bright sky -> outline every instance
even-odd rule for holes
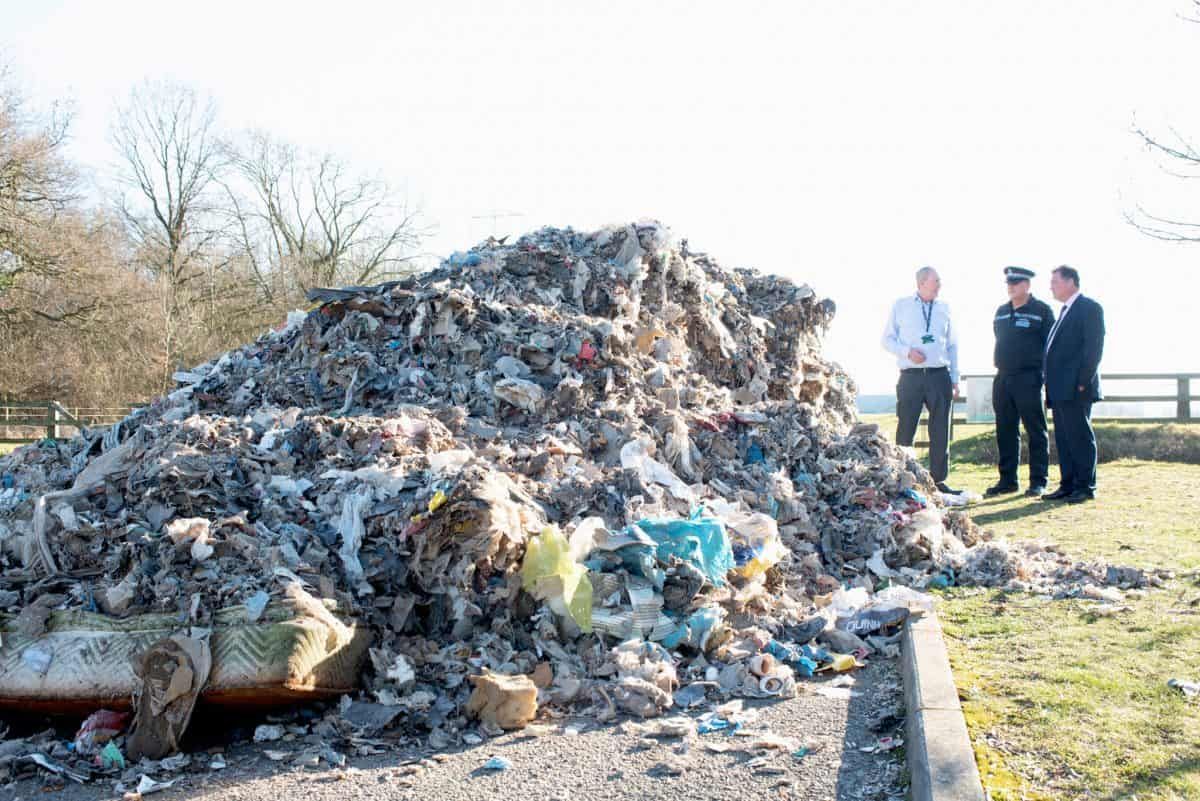
[[[1130,131],[1133,120],[1164,133],[1170,124],[1200,140],[1200,26],[1179,19],[1192,8],[1188,0],[1041,0],[909,2],[487,2],[187,3],[0,0],[0,41],[34,100],[73,98],[78,111],[72,155],[92,165],[112,162],[106,136],[114,102],[145,77],[181,80],[215,96],[226,128],[264,128],[304,146],[333,149],[403,185],[438,230],[428,249],[442,255],[474,244],[492,232],[492,221],[472,218],[502,210],[524,215],[496,221],[498,234],[560,224],[584,228],[654,216],[729,266],[752,266],[809,283],[840,306],[826,353],[846,365],[868,394],[892,391],[896,370],[878,342],[889,303],[912,289],[913,271],[924,263],[938,267],[963,339],[962,372],[990,370],[992,310],[1004,300],[1002,267],[1012,263],[1036,268],[1035,292],[1049,301],[1048,270],[1064,261],[1081,270],[1085,291],[1105,304],[1109,333],[1105,371],[1199,370],[1196,328],[1200,249],[1151,241],[1126,224],[1121,213],[1138,200],[1160,212],[1200,218],[1200,188],[1166,179]]]

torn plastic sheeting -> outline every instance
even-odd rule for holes
[[[631,279],[639,272],[645,253],[639,242],[637,231],[633,226],[626,226],[625,231],[625,236],[620,249],[613,259],[614,263],[623,274],[626,279]]]
[[[676,499],[689,501],[694,497],[691,488],[672,472],[670,468],[652,458],[645,442],[638,440],[631,440],[623,445],[620,452],[621,467],[634,470],[643,481],[663,485]]]
[[[725,610],[718,606],[707,606],[695,611],[669,635],[661,640],[664,647],[673,649],[683,644],[703,652],[709,651],[715,634],[716,636],[723,626]]]
[[[493,388],[493,392],[497,398],[525,411],[531,413],[537,413],[546,401],[546,393],[541,386],[531,381],[518,378],[505,378],[496,382]]]
[[[285,497],[301,497],[310,489],[314,486],[313,482],[303,478],[296,479],[288,476],[274,475],[269,484],[272,490]]]
[[[592,586],[588,578],[586,568],[571,558],[570,545],[557,526],[548,526],[528,542],[521,571],[523,589],[541,600],[547,601],[558,614],[570,616],[584,633],[592,632]]]
[[[351,471],[335,469],[322,472],[319,477],[323,479],[334,479],[339,485],[357,481],[364,483],[377,491],[381,497],[391,497],[404,490],[408,484],[409,474],[401,468],[383,468],[376,466],[370,466]],[[365,486],[361,491],[366,492]]]
[[[767,653],[792,667],[796,672],[805,677],[812,677],[818,669],[822,661],[829,661],[829,654],[820,649],[814,649],[808,646],[797,646],[772,640],[765,649]]]
[[[838,588],[833,594],[830,600],[829,607],[837,617],[848,617],[864,607],[871,602],[871,595],[865,587],[855,587],[851,589]]]
[[[104,745],[99,754],[100,763],[102,768],[106,770],[124,770],[126,767],[126,761],[122,753],[116,743],[111,740]]]
[[[341,559],[348,579],[356,585],[363,581],[364,573],[359,557],[359,553],[365,534],[363,514],[372,502],[373,493],[368,490],[346,495],[343,501],[341,516],[338,527],[342,542],[338,552]]]
[[[162,781],[157,781],[146,775],[142,774],[134,792],[125,794],[126,801],[132,796],[139,798],[146,795],[154,794],[173,787],[178,780]]]
[[[246,610],[247,619],[252,622],[259,620],[262,616],[269,602],[270,597],[267,593],[260,590],[247,599],[243,604]]]
[[[460,470],[473,457],[473,452],[468,449],[451,449],[430,454],[428,458],[431,471],[438,473],[442,473]]]
[[[662,562],[668,562],[673,557],[689,562],[699,568],[713,585],[719,587],[724,586],[726,574],[734,567],[734,559],[729,539],[724,524],[717,518],[695,516],[689,519],[641,519],[634,525],[656,542],[657,558]]]
[[[902,585],[893,585],[875,593],[873,600],[876,604],[891,604],[907,606],[910,610],[915,609],[926,611],[932,611],[934,603],[933,596]]]

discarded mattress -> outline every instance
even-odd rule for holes
[[[209,703],[238,706],[274,706],[353,692],[371,638],[368,628],[330,616],[324,619],[305,614],[286,601],[269,605],[259,619],[251,621],[242,605],[216,611],[211,624],[212,669],[200,698]],[[121,619],[79,611],[62,611],[51,614],[45,633],[32,638],[15,630],[12,618],[0,618],[0,707],[57,713],[128,707],[138,681],[133,665],[140,655],[158,641],[186,629],[175,615],[150,614]]]

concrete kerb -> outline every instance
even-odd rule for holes
[[[910,619],[903,630],[901,664],[907,715],[906,724],[906,752],[911,784],[911,801],[986,801],[951,670],[940,624],[935,614],[929,611],[918,618]]]

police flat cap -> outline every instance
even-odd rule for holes
[[[1032,279],[1035,275],[1034,271],[1021,267],[1009,266],[1004,269],[1005,278],[1008,283],[1015,283]]]

